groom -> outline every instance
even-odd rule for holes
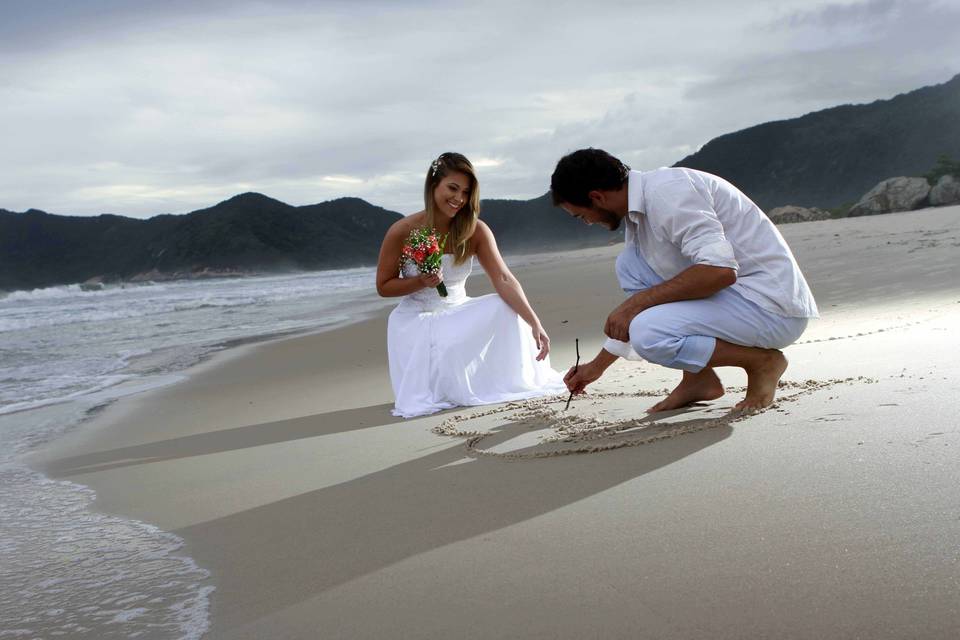
[[[622,288],[630,296],[609,314],[604,330],[609,339],[594,360],[569,371],[564,379],[570,391],[580,394],[619,357],[644,360],[683,371],[682,382],[664,399],[649,409],[652,413],[721,397],[725,391],[713,368],[727,366],[744,368],[748,378],[747,393],[736,409],[755,410],[771,405],[787,362],[780,349],[796,341],[807,326],[808,319],[818,317],[816,303],[790,249],[772,222],[746,195],[718,176],[686,168],[665,168],[647,172],[634,171],[603,150],[589,148],[562,157],[551,178],[552,203],[588,224],[601,224],[613,231],[624,224],[626,245],[616,261],[616,272]]]

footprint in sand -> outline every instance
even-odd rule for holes
[[[843,414],[827,414],[827,415],[814,418],[814,421],[823,422],[834,422],[843,421],[848,418]]]

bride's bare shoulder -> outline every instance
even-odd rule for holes
[[[392,235],[402,235],[407,236],[409,232],[423,224],[424,212],[422,211],[404,217],[393,223],[387,232]]]
[[[478,245],[488,244],[494,241],[494,236],[492,231],[488,225],[482,220],[478,220],[476,228],[472,238]]]
[[[421,211],[406,216],[403,220],[409,224],[411,228],[424,225],[426,214],[426,212],[422,210]]]

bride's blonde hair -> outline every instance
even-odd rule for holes
[[[465,174],[470,180],[468,200],[450,222],[449,233],[445,245],[452,248],[455,264],[462,264],[467,258],[467,244],[475,231],[480,210],[479,185],[473,166],[467,158],[461,154],[452,152],[444,152],[433,162],[427,172],[424,189],[425,213],[426,226],[433,228],[436,212],[434,191],[442,179],[451,173],[458,172]]]

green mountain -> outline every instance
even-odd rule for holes
[[[0,290],[26,289],[81,282],[100,276],[108,281],[135,278],[187,277],[192,274],[334,269],[375,264],[383,234],[401,215],[353,197],[296,207],[257,193],[244,193],[209,208],[182,215],[161,215],[145,220],[112,215],[89,217],[54,215],[37,210],[16,213],[0,209]],[[552,206],[547,195],[530,201],[489,200],[481,203],[482,217],[491,226],[503,251],[514,252],[570,248],[604,244],[621,239],[621,235],[595,227],[589,229]]]
[[[245,193],[205,209],[182,215],[161,215],[145,220],[109,215],[86,217],[52,215],[35,209],[19,214],[0,209],[0,291],[81,282],[100,275],[108,279],[125,279],[147,272],[187,274],[204,270],[267,271],[342,268],[375,263],[383,233],[400,215],[353,197],[298,208],[256,193]]]
[[[588,226],[552,205],[549,193],[535,199],[525,201],[492,199],[481,201],[481,217],[491,228],[502,252],[509,253],[543,251],[597,246],[623,241],[623,230],[611,232],[599,226]]]
[[[895,176],[923,176],[934,166],[942,154],[960,159],[960,74],[943,84],[925,87],[892,98],[861,105],[846,105],[815,112],[793,119],[766,123],[713,139],[695,153],[681,160],[675,165],[703,170],[724,177],[739,187],[764,209],[790,204],[828,208],[855,201],[880,181]]]

